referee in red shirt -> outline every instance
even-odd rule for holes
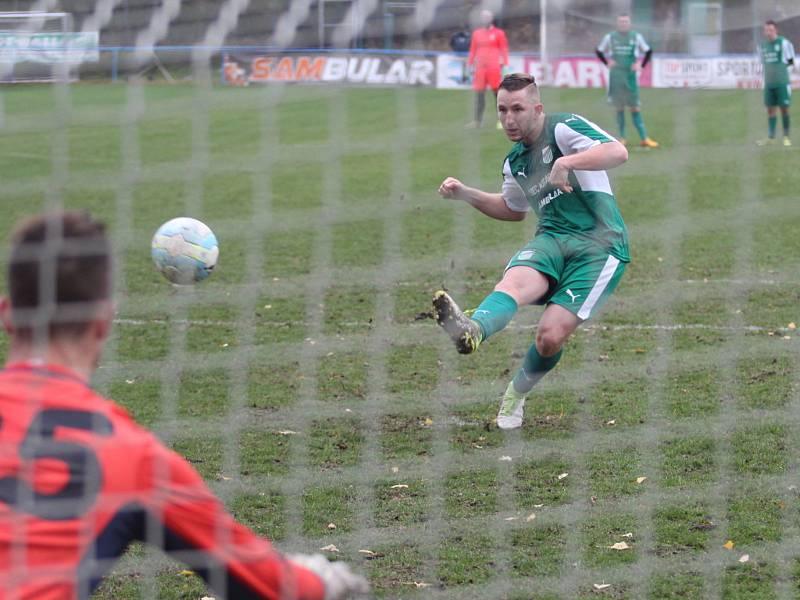
[[[509,66],[508,49],[508,42],[504,31],[494,26],[492,12],[488,10],[482,10],[480,14],[481,27],[472,31],[470,49],[467,64],[474,69],[473,82],[473,88],[476,92],[474,120],[466,125],[467,128],[480,128],[485,107],[485,91],[487,87],[493,91],[496,97],[502,78],[502,68]],[[498,120],[498,129],[502,128]]]
[[[8,272],[9,297],[0,300],[0,318],[11,339],[8,362],[0,374],[0,600],[54,600],[88,598],[132,540],[154,544],[201,575],[216,593],[227,598],[286,600],[337,600],[368,591],[367,582],[342,563],[331,563],[321,555],[282,556],[269,543],[235,521],[190,464],[136,424],[121,407],[95,393],[88,385],[109,333],[113,314],[110,245],[103,225],[81,212],[55,212],[31,218],[19,227],[13,237]]]

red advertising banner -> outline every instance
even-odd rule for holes
[[[290,82],[306,82],[394,86],[398,85],[421,86],[434,86],[436,81],[434,59],[421,55],[320,54],[297,55],[291,54],[273,55],[237,53],[224,55],[222,75],[224,82],[230,85],[243,86],[253,83]]]
[[[596,57],[563,57],[549,61],[548,69],[546,70],[538,57],[527,56],[523,58],[523,70],[532,75],[545,86],[577,88],[607,88],[608,70]],[[641,87],[650,87],[652,83],[652,71],[649,65],[639,75],[639,83]]]
[[[527,55],[510,55],[509,71],[531,73],[543,86],[579,88],[607,88],[608,68],[596,57],[584,56],[564,57],[552,60],[546,70],[539,57]],[[445,89],[467,89],[471,88],[470,70],[466,65],[466,56],[451,54],[442,54],[437,57],[437,87]],[[650,87],[652,83],[652,68],[649,64],[638,76],[641,87]]]

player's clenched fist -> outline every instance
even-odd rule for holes
[[[565,164],[561,157],[554,162],[548,179],[550,184],[555,187],[566,193],[571,193],[573,189],[569,182],[569,169]]]
[[[344,600],[368,593],[370,588],[367,580],[363,577],[353,573],[348,565],[342,562],[331,562],[324,556],[320,554],[310,555],[297,554],[288,556],[291,561],[313,572],[322,580],[325,590],[324,600]]]
[[[452,177],[448,177],[443,181],[438,190],[439,194],[444,198],[449,199],[464,199],[464,194],[466,187],[460,180]]]

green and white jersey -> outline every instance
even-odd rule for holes
[[[764,70],[764,85],[766,88],[784,86],[790,84],[789,73],[789,60],[796,58],[793,45],[785,37],[779,36],[773,42],[765,38],[759,46],[759,52]]]
[[[607,58],[613,59],[617,63],[613,69],[626,72],[630,72],[633,64],[644,56],[651,48],[644,39],[642,35],[632,30],[621,34],[618,30],[605,35],[597,49],[600,52]]]
[[[594,241],[620,261],[629,262],[628,239],[627,229],[617,206],[606,171],[588,171],[576,170],[569,173],[569,181],[574,191],[567,193],[549,184],[548,180],[554,161],[561,157],[581,152],[602,143],[614,141],[612,136],[581,116],[569,113],[546,115],[543,132],[530,148],[520,142],[516,143],[504,161],[502,196],[509,209],[519,212],[535,211],[539,219],[537,234],[545,232],[570,235]]]

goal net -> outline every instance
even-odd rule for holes
[[[21,218],[48,209],[85,209],[109,224],[114,251],[116,309],[113,332],[91,384],[193,465],[232,515],[285,552],[318,553],[350,563],[382,598],[501,599],[790,597],[794,593],[800,550],[796,535],[798,450],[792,431],[798,412],[799,171],[790,111],[764,108],[763,68],[755,51],[768,18],[791,43],[800,44],[800,9],[787,1],[391,0],[100,0],[92,2],[36,2],[58,12],[0,14],[0,68],[4,81],[51,79],[53,85],[0,87],[1,240]],[[631,261],[602,311],[577,325],[557,366],[532,389],[519,430],[501,431],[495,421],[504,392],[540,333],[541,305],[520,306],[508,326],[462,357],[431,318],[432,295],[443,288],[464,308],[474,309],[494,290],[510,258],[530,257],[538,219],[499,221],[437,192],[447,176],[494,195],[502,190],[504,160],[512,148],[488,88],[480,101],[467,52],[486,10],[509,42],[509,70],[536,75],[546,115],[581,115],[614,139],[627,141],[628,162],[609,170],[609,185],[627,227]],[[229,591],[218,577],[210,587],[199,577],[208,557],[195,548],[167,560],[159,550],[136,544],[118,561],[98,561],[109,570],[94,599],[224,597]],[[219,242],[219,261],[210,277],[194,286],[172,287],[151,264],[150,243],[158,227],[174,217],[194,217],[209,226]],[[635,79],[638,96],[617,107],[608,98],[609,70],[594,53],[624,13],[654,53]],[[573,255],[556,253],[542,302],[550,300]],[[557,304],[569,312],[593,292],[565,289]],[[550,164],[560,157],[550,147],[534,150],[531,166]],[[0,500],[0,519],[20,516]],[[0,333],[0,355],[9,355],[9,337]],[[800,85],[796,68],[788,68],[789,88]]]

